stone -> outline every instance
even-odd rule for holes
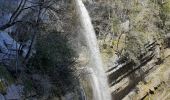
[[[8,100],[21,100],[22,92],[23,94],[23,88],[25,88],[21,85],[17,85],[13,84],[7,88],[7,94],[5,95],[5,99]]]
[[[73,100],[74,98],[74,94],[73,93],[69,93],[67,94],[63,97],[61,98],[64,100]]]
[[[18,43],[6,32],[0,31],[0,50],[2,53],[0,56],[3,56],[7,54],[12,56],[9,57],[8,55],[7,58],[11,58],[9,59],[14,58],[15,58],[16,52],[15,50],[19,50],[22,48],[20,48],[22,45]],[[22,56],[25,57],[27,55],[29,46],[31,45],[31,40],[28,40],[25,44],[25,45],[22,49],[22,53],[23,51]]]
[[[4,96],[1,94],[0,95],[0,100],[5,100]]]
[[[8,33],[4,32],[1,31],[0,34],[0,50],[4,53],[8,53],[10,49],[11,51],[14,50],[19,49],[20,45],[20,44],[17,43]],[[12,54],[13,54],[17,53],[13,51]]]

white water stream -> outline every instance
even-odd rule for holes
[[[87,43],[88,49],[89,47],[90,57],[91,67],[89,68],[88,69],[91,74],[90,77],[91,77],[90,80],[93,90],[93,99],[96,100],[111,100],[111,95],[109,90],[109,86],[107,81],[107,77],[103,68],[103,66],[100,54],[99,48],[97,42],[96,35],[93,26],[91,22],[91,19],[85,6],[82,1],[83,0],[75,0],[77,12],[81,25],[83,36],[84,36]]]

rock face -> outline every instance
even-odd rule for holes
[[[15,55],[16,54],[16,50],[18,50],[20,46],[20,44],[19,44],[13,39],[7,34],[9,33],[4,32],[0,32],[0,49],[2,53],[6,54]]]
[[[20,85],[15,85],[13,84],[7,88],[7,94],[5,95],[5,99],[8,100],[22,100],[21,96],[22,98],[23,89],[24,87]]]
[[[5,95],[2,95],[0,92],[0,100],[22,100],[22,98],[24,86],[20,85],[17,85],[13,84],[9,86],[8,85],[6,92],[5,90]]]
[[[20,55],[24,57],[26,57],[27,53],[28,53],[29,49],[28,49],[31,43],[30,42],[29,40],[26,44],[25,42],[25,45],[22,45],[15,41],[7,32],[1,31],[0,32],[0,62],[5,63],[3,64],[9,65],[9,64],[11,60],[15,60],[18,55]],[[31,51],[30,55],[30,57],[32,53]],[[11,67],[10,69],[12,70]]]
[[[1,93],[0,96],[0,100],[5,100],[5,98]]]
[[[61,99],[66,100],[73,100],[74,98],[74,94],[72,93],[68,93],[70,94],[67,94]]]

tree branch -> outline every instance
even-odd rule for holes
[[[18,23],[23,22],[21,21],[15,21],[17,22],[8,23],[0,27],[0,31],[1,29],[2,31]]]

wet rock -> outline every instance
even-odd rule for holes
[[[25,57],[27,55],[28,51],[28,49],[31,43],[30,40],[26,43],[25,44],[24,48],[23,45],[22,45],[17,42],[6,32],[0,31],[0,52],[1,50],[0,55],[0,60],[4,60],[8,59],[7,60],[11,59],[15,59],[16,57],[16,50],[22,51],[22,56]]]
[[[74,94],[73,93],[69,93],[67,94],[61,99],[66,100],[74,100]]]
[[[0,49],[2,52],[3,53],[8,53],[6,54],[10,53],[12,55],[15,55],[16,53],[17,52],[13,50],[18,50],[20,46],[21,45],[17,43],[8,33],[4,32],[0,32]],[[9,51],[10,49],[10,52]]]
[[[0,95],[0,100],[5,100],[4,96],[1,94]]]
[[[23,88],[25,88],[21,85],[15,85],[13,84],[7,88],[7,94],[5,96],[6,100],[21,100],[22,95],[23,91]]]

